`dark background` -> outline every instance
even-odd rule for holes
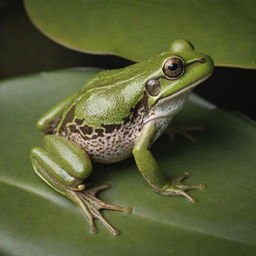
[[[133,62],[116,56],[104,55],[95,55],[76,52],[63,47],[48,39],[35,28],[28,18],[25,11],[21,0],[0,0],[0,79],[43,71],[73,67],[97,67],[110,69],[123,67],[132,64]],[[197,87],[194,91],[201,96],[223,109],[235,112],[240,112],[256,121],[256,84],[255,79],[256,71],[237,68],[226,68],[216,67],[212,77],[203,84]]]

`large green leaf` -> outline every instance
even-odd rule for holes
[[[6,80],[0,83],[0,143],[1,147],[0,162],[0,255],[82,255],[192,255],[256,255],[255,195],[256,161],[255,154],[256,134],[255,125],[248,121],[216,109],[195,96],[191,97],[185,109],[179,116],[180,123],[189,124],[200,124],[206,127],[206,131],[197,135],[198,142],[194,143],[179,137],[172,143],[164,136],[157,141],[152,149],[165,173],[171,177],[180,175],[185,171],[190,171],[192,176],[188,183],[206,183],[210,187],[206,190],[190,192],[201,201],[194,205],[183,198],[162,196],[153,192],[138,172],[133,160],[129,159],[117,164],[107,165],[94,165],[94,172],[89,182],[95,185],[113,181],[114,187],[100,194],[101,198],[110,203],[133,207],[133,212],[130,216],[119,212],[103,212],[107,219],[123,232],[119,237],[113,236],[98,222],[99,232],[96,236],[89,233],[87,224],[80,210],[69,201],[51,189],[34,174],[29,158],[30,147],[40,144],[43,135],[35,129],[35,120],[50,107],[64,97],[81,87],[87,79],[98,71],[65,70],[48,73],[42,73],[21,78]]]
[[[46,1],[38,0],[24,0],[25,6],[32,21],[41,31],[54,40],[68,47],[81,51],[96,53],[102,53],[115,54],[136,61],[140,61],[157,54],[167,49],[172,41],[178,38],[188,39],[201,51],[207,53],[212,56],[217,66],[228,66],[256,68],[256,50],[255,46],[256,40],[256,1],[246,0],[227,0],[201,1],[189,0],[185,1],[165,0],[110,0],[106,1],[102,0],[61,0],[50,0]]]
[[[1,54],[0,63],[0,77],[14,76],[38,72],[42,70],[51,70],[77,66],[86,66],[90,65],[95,66],[99,59],[92,56],[75,52],[61,46],[48,39],[35,28],[28,18],[24,10],[18,6],[23,4],[19,1],[5,0],[9,3],[10,7],[3,10],[0,14],[0,50]],[[3,5],[2,0],[0,0],[0,7]]]

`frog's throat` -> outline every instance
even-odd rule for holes
[[[209,78],[212,75],[210,74],[209,74],[204,77],[198,80],[184,88],[168,96],[159,99],[154,106],[159,106],[163,104],[167,101],[171,101],[170,100],[175,98],[184,93],[188,92],[190,89],[192,92],[192,89]],[[161,115],[159,116],[150,118],[146,120],[145,124],[153,120],[160,119],[169,118],[169,115]]]

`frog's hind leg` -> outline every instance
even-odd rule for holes
[[[106,228],[108,228],[110,232],[114,235],[118,235],[120,234],[119,230],[118,230],[111,225],[102,215],[100,211],[100,210],[105,209],[121,211],[129,213],[131,212],[131,208],[129,207],[123,207],[111,205],[104,202],[96,197],[96,194],[101,191],[111,187],[111,184],[106,184],[99,186],[92,189],[83,190],[82,192],[75,193],[72,191],[70,192],[74,198],[76,202],[81,208],[85,215],[87,216],[90,227],[90,231],[95,234],[97,231],[94,221],[96,219],[100,220]]]
[[[129,212],[130,208],[109,205],[100,200],[96,196],[97,192],[101,191],[110,187],[110,184],[103,185],[92,189],[87,189],[87,186],[82,183],[91,173],[92,167],[90,159],[85,151],[77,144],[59,136],[53,135],[46,135],[43,142],[43,147],[37,147],[31,150],[31,160],[35,171],[47,184],[60,193],[67,197],[80,207],[87,218],[89,223],[91,232],[95,233],[97,230],[94,224],[94,219],[99,219],[114,235],[118,235],[119,231],[111,226],[104,218],[100,212],[101,209],[108,209]]]

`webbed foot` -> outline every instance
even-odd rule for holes
[[[186,191],[193,190],[203,189],[207,188],[207,185],[202,184],[196,185],[186,185],[182,183],[183,180],[187,178],[190,174],[187,172],[185,172],[184,175],[181,176],[172,180],[172,181],[163,188],[155,191],[163,195],[167,195],[182,196],[193,202],[196,202],[197,200],[188,194]]]
[[[124,212],[131,213],[132,209],[132,208],[128,207],[124,207],[116,206],[108,204],[101,200],[96,197],[96,194],[101,191],[107,189],[111,187],[111,184],[105,184],[91,189],[87,189],[82,191],[77,191],[69,190],[70,198],[80,207],[87,218],[89,223],[91,233],[96,233],[97,229],[95,225],[95,219],[97,219],[114,235],[118,235],[120,234],[119,230],[118,230],[111,225],[103,216],[99,210],[106,209],[120,211]]]

